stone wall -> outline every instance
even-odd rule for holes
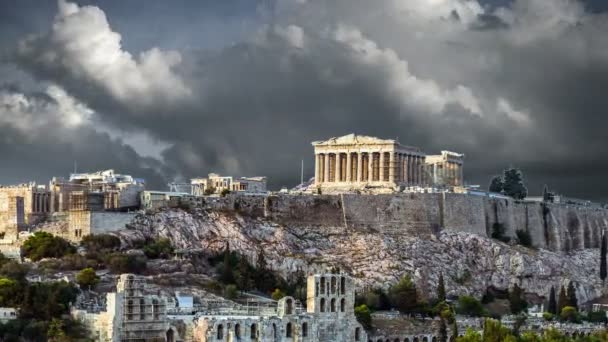
[[[560,204],[524,203],[506,199],[499,199],[470,195],[449,193],[439,194],[404,194],[371,195],[362,194],[326,195],[277,195],[265,197],[253,196],[231,196],[209,200],[205,205],[216,210],[234,210],[246,215],[261,217],[286,226],[310,229],[320,228],[340,231],[351,230],[374,232],[408,234],[419,237],[429,236],[442,230],[473,233],[490,238],[495,223],[504,226],[506,236],[516,239],[518,230],[527,231],[531,238],[533,246],[561,252],[587,248],[598,248],[602,231],[608,227],[608,210]]]

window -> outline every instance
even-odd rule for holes
[[[287,299],[286,302],[286,314],[289,315],[293,314],[293,303],[292,299]]]
[[[355,341],[360,341],[360,332],[361,334],[360,330],[361,330],[358,326],[355,330]]]
[[[302,323],[302,337],[307,337],[308,335],[308,326],[307,322],[303,322],[305,323]]]
[[[320,279],[320,292],[321,294],[325,294],[325,279],[326,278],[322,277]]]
[[[292,325],[291,323],[287,323],[286,326],[286,336],[287,338],[291,338],[292,336]]]
[[[250,338],[253,339],[257,338],[257,326],[256,324],[252,324],[250,328]]]
[[[345,312],[345,299],[343,299],[345,298],[341,299],[340,304],[340,310],[341,312]]]
[[[223,334],[224,336],[223,329],[223,324],[222,326],[221,324],[217,326],[217,339],[219,340],[223,340]]]
[[[335,277],[332,277],[331,280],[331,293],[334,294],[336,293],[337,281]]]
[[[320,312],[325,312],[325,298],[321,298],[320,303]]]
[[[331,307],[330,308],[331,312],[336,312],[336,299],[334,298],[332,298],[330,303]]]
[[[346,281],[345,277],[341,277],[341,281],[340,290],[342,295],[344,295],[346,291],[345,290],[346,285]]]

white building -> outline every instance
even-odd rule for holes
[[[9,321],[17,318],[17,311],[15,308],[7,307],[0,307],[0,321],[1,323],[5,323]]]
[[[230,176],[222,176],[214,173],[210,173],[207,178],[196,178],[191,180],[192,195],[197,196],[204,196],[214,194],[219,194],[226,190],[233,192],[254,194],[265,193],[267,192],[267,177],[248,177],[234,178]]]

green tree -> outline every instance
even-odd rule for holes
[[[53,318],[50,323],[48,329],[47,333],[48,341],[51,342],[67,341],[67,338],[64,329],[65,329],[64,324],[62,320],[57,318]]]
[[[552,285],[549,297],[548,310],[548,312],[554,315],[555,315],[558,313],[557,308],[556,298],[555,287],[553,286]]]
[[[573,281],[570,281],[568,285],[567,292],[567,305],[576,308],[578,311],[578,302],[576,294],[576,289]]]
[[[558,314],[561,313],[562,309],[566,306],[568,305],[568,299],[567,297],[565,288],[562,285],[558,299],[557,306],[557,312]]]
[[[245,257],[240,257],[238,261],[234,275],[235,283],[239,289],[244,290],[249,290],[255,285],[253,277],[254,277],[254,272],[253,268],[249,263]]]
[[[468,327],[464,335],[456,338],[456,342],[482,342],[482,338],[481,334],[475,331]]]
[[[504,188],[504,184],[503,180],[501,176],[497,175],[492,178],[489,187],[489,191],[491,192],[498,193],[502,193],[502,192]]]
[[[257,255],[256,270],[256,276],[255,278],[256,288],[261,291],[268,293],[276,288],[276,279],[272,272],[268,267],[263,251],[260,249]]]
[[[93,268],[88,267],[82,270],[78,273],[76,277],[76,281],[80,286],[82,288],[93,288],[99,283],[100,279]]]
[[[19,303],[22,293],[22,289],[20,284],[16,281],[12,279],[8,278],[0,277],[0,306],[7,307],[11,307],[15,306]]]
[[[226,284],[231,284],[235,282],[233,271],[233,260],[232,255],[229,248],[229,244],[227,242],[224,252],[223,257],[222,270],[220,278],[221,281]]]
[[[220,194],[221,197],[225,197],[232,192],[228,189],[223,189]]]
[[[555,315],[549,312],[544,312],[543,315],[543,319],[546,321],[553,321],[553,320],[555,317]]]
[[[110,271],[114,273],[134,273],[138,274],[143,272],[146,268],[147,265],[145,256],[139,255],[126,254],[118,253],[112,253],[105,258],[105,262]]]
[[[174,248],[171,243],[170,239],[164,238],[159,239],[154,241],[148,244],[143,247],[143,251],[146,256],[151,259],[156,259],[158,258],[167,259],[171,257],[174,251]]]
[[[607,242],[606,235],[602,234],[601,244],[600,263],[600,279],[601,277],[603,284],[608,274],[607,263]]]
[[[439,322],[438,337],[438,341],[441,342],[447,342],[448,338],[448,334],[446,321],[442,318]]]
[[[526,247],[532,247],[532,239],[530,233],[526,230],[516,230],[516,234],[518,239],[519,244]]]
[[[513,314],[517,314],[527,309],[528,305],[524,298],[524,294],[521,288],[516,284],[515,284],[512,289],[509,293],[509,300],[511,312]]]
[[[452,332],[451,341],[456,341],[459,335],[458,328],[458,324],[456,319],[454,319],[452,323]]]
[[[369,308],[364,304],[357,306],[354,308],[354,312],[356,317],[358,321],[364,328],[368,330],[372,328],[371,312]]]
[[[512,335],[509,329],[503,326],[499,321],[492,319],[486,319],[484,323],[483,336],[483,342],[499,342],[516,341],[515,336]]]
[[[522,342],[543,342],[543,341],[540,336],[533,332],[525,332],[521,334],[519,341]]]
[[[236,285],[232,284],[228,285],[227,285],[224,291],[224,293],[225,297],[232,300],[232,299],[236,299],[238,295],[238,289]]]
[[[479,301],[473,297],[464,295],[466,296],[459,296],[457,310],[460,314],[477,317],[480,317],[484,315],[485,311],[480,301]]]
[[[564,321],[574,322],[578,322],[579,318],[578,317],[578,313],[576,308],[571,306],[566,306],[561,310],[560,315],[560,319]]]
[[[437,300],[441,302],[446,300],[446,292],[444,278],[442,273],[440,273],[437,290]]]
[[[96,234],[94,235],[88,235],[83,238],[81,242],[81,246],[87,249],[87,251],[103,252],[106,251],[114,251],[120,248],[121,244],[120,239],[116,236],[108,234]]]
[[[415,311],[418,306],[417,297],[417,293],[416,288],[410,276],[406,274],[402,277],[398,283],[391,287],[389,291],[389,295],[390,301],[393,307],[397,308],[400,312],[405,313],[410,313]]]
[[[23,244],[21,248],[23,255],[33,261],[38,261],[44,258],[59,258],[68,254],[72,254],[76,252],[76,248],[63,238],[55,236],[46,232],[36,232],[27,239]]]
[[[520,169],[512,168],[504,170],[503,174],[504,188],[504,193],[512,198],[522,200],[527,196],[527,189],[524,183],[524,179],[523,174]]]
[[[278,289],[275,289],[271,295],[271,298],[276,301],[280,300],[281,299],[287,295],[281,290],[277,288]]]

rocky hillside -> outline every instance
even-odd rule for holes
[[[342,226],[314,226],[309,229],[281,224],[263,218],[239,215],[233,211],[208,211],[200,209],[188,212],[177,209],[139,215],[127,229],[117,233],[126,246],[139,239],[163,237],[169,238],[177,248],[198,249],[207,253],[220,252],[229,241],[230,249],[248,256],[254,264],[257,253],[262,249],[270,267],[286,275],[299,269],[306,271],[324,271],[332,267],[339,267],[357,277],[361,286],[388,286],[407,272],[412,275],[423,293],[433,291],[440,273],[444,273],[448,294],[471,294],[480,297],[488,286],[505,289],[516,282],[531,295],[547,296],[552,285],[557,287],[575,280],[580,304],[603,295],[603,286],[599,276],[599,249],[582,249],[566,254],[509,245],[471,233],[444,231],[431,236],[417,237],[394,230],[380,232],[368,229],[349,229]]]

